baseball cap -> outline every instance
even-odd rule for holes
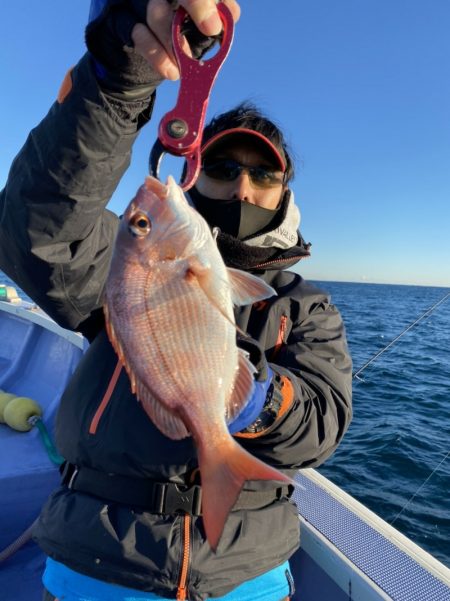
[[[248,138],[252,138],[257,146],[274,160],[274,164],[284,173],[286,170],[286,159],[283,151],[278,149],[266,136],[252,129],[247,128],[237,127],[223,130],[215,134],[202,145],[201,151],[202,157],[220,149],[224,144],[228,144],[241,139]]]

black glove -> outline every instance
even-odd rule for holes
[[[163,79],[159,74],[155,72],[146,60],[133,50],[133,44],[131,33],[136,23],[146,23],[146,15],[148,0],[92,0],[89,20],[85,34],[87,48],[95,59],[97,74],[103,88],[112,91],[134,93],[135,97],[142,97],[151,93]],[[194,57],[199,59],[215,43],[217,38],[209,38],[200,33],[190,20],[181,32],[187,37]]]
[[[163,78],[155,72],[143,57],[134,52],[131,34],[133,28],[137,22],[145,22],[145,13],[148,0],[92,0],[88,24],[85,33],[86,46],[94,59],[97,77],[103,89],[113,92],[124,92],[132,94],[132,98],[141,98],[151,94]]]

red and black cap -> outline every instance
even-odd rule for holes
[[[253,144],[254,142],[269,159],[273,161],[275,166],[285,173],[287,168],[286,159],[284,152],[276,147],[266,136],[259,132],[252,129],[241,127],[236,127],[220,131],[207,140],[202,146],[201,151],[202,157],[220,151],[222,146],[232,144],[241,140],[247,140],[251,137]]]

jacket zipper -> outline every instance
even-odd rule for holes
[[[183,520],[183,539],[182,562],[179,582],[176,599],[178,601],[186,601],[187,597],[187,580],[190,557],[190,537],[191,515],[185,514]]]
[[[311,255],[301,255],[299,256],[293,256],[289,258],[281,259],[276,259],[252,266],[251,269],[257,269],[269,266],[271,265],[280,264],[286,263],[298,259],[296,260],[301,260],[309,257]]]
[[[287,319],[288,321],[287,315],[283,314],[280,319],[279,329],[278,334],[277,340],[275,344],[273,352],[272,351],[271,359],[274,359],[279,353],[282,347],[285,342],[285,338],[287,329]]]
[[[116,385],[122,369],[122,365],[119,359],[115,368],[105,393],[102,400],[97,409],[91,422],[89,429],[89,434],[96,434],[97,428],[100,420],[111,398],[113,392]]]

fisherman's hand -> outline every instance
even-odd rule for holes
[[[172,38],[173,2],[166,0],[149,0],[147,7],[146,20],[136,24],[131,34],[136,52],[146,59],[151,67],[164,78],[175,80],[179,78],[179,71],[172,47]],[[187,54],[191,54],[196,58],[200,58],[215,42],[222,29],[222,23],[217,8],[215,0],[179,0],[178,5],[184,7],[196,27],[191,27],[186,32],[184,50]],[[235,21],[239,20],[240,8],[236,0],[223,0],[231,12]]]
[[[238,335],[237,340],[237,346],[249,354],[249,359],[255,368],[255,378],[253,394],[245,406],[241,411],[228,426],[230,433],[234,434],[243,430],[254,424],[258,417],[262,413],[271,388],[274,374],[267,362],[263,351],[257,342],[251,338],[249,338]]]
[[[170,0],[91,0],[89,23],[86,29],[86,44],[96,63],[97,75],[103,88],[114,91],[131,90],[139,94],[151,93],[163,79],[178,79],[179,73],[173,52],[171,31],[174,9]],[[216,40],[209,37],[218,35],[223,27],[216,6],[215,0],[180,0],[179,4],[185,8],[202,35],[194,28],[187,35],[191,45],[185,42],[185,51],[199,58]],[[236,0],[223,0],[231,11],[235,20],[239,19],[240,9]]]

